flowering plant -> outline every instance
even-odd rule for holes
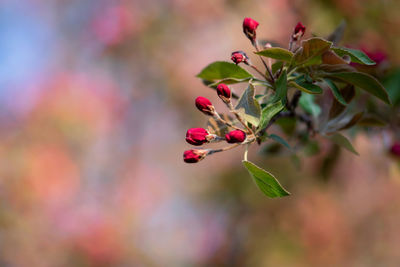
[[[307,28],[300,22],[296,25],[289,39],[288,49],[267,43],[261,48],[257,36],[258,21],[246,17],[243,22],[243,31],[255,49],[254,53],[262,60],[265,72],[253,65],[249,57],[242,51],[234,51],[231,56],[233,63],[220,61],[212,63],[203,69],[197,76],[209,87],[216,90],[218,96],[227,105],[230,115],[218,113],[209,99],[199,96],[194,103],[198,109],[210,118],[208,128],[192,128],[187,131],[186,138],[188,143],[197,146],[212,142],[221,142],[225,141],[231,145],[218,149],[192,149],[184,152],[184,162],[195,163],[210,155],[242,146],[246,147],[243,163],[261,191],[270,198],[290,195],[272,174],[250,162],[247,158],[248,145],[260,144],[269,140],[274,141],[294,152],[304,147],[307,142],[318,135],[358,155],[350,141],[339,132],[357,125],[374,125],[380,122],[361,111],[354,111],[350,104],[355,96],[365,92],[389,105],[390,100],[385,89],[376,78],[355,68],[353,64],[374,65],[374,61],[361,51],[337,46],[344,27],[338,27],[328,38],[316,37],[302,40]],[[292,148],[283,137],[270,133],[270,127],[275,124],[280,126],[282,132],[292,139],[297,139],[297,146]],[[247,84],[240,96],[236,95],[228,85],[239,84]],[[287,127],[281,121],[286,118],[293,127]],[[252,69],[256,76],[239,65],[245,65]]]

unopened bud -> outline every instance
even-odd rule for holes
[[[243,62],[246,64],[250,63],[249,62],[249,59],[247,55],[242,51],[234,51],[236,52],[232,52],[231,56],[231,60],[236,64]]]
[[[187,131],[186,136],[186,141],[190,144],[197,146],[199,146],[205,143],[207,143],[213,141],[216,137],[216,135],[212,134],[209,133],[206,129],[202,128],[191,128]]]
[[[201,149],[192,149],[190,150],[185,150],[183,156],[184,162],[189,163],[196,163],[202,160],[207,155],[208,151],[209,150]]]
[[[295,27],[294,32],[292,36],[292,38],[295,42],[296,41],[304,35],[306,28],[301,22],[298,22],[296,26]]]
[[[211,101],[206,98],[200,96],[196,98],[195,103],[196,107],[202,112],[207,115],[213,116],[215,113],[215,109],[211,102]]]
[[[244,131],[240,130],[234,130],[225,135],[225,138],[228,143],[242,143],[246,138],[246,133]]]
[[[258,22],[251,18],[245,18],[243,22],[243,31],[248,38],[250,39],[254,46],[255,43],[256,37],[256,30],[259,24]]]
[[[217,93],[220,98],[226,103],[230,103],[231,95],[231,91],[227,85],[222,83],[217,86]]]

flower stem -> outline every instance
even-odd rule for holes
[[[219,114],[216,111],[214,117],[215,118],[221,122],[232,128],[239,130],[243,130],[241,128],[236,126],[225,120],[221,118]]]

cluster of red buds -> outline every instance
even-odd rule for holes
[[[208,116],[211,116],[225,124],[229,127],[234,128],[223,137],[211,133],[207,130],[203,128],[191,128],[187,130],[186,137],[186,141],[190,144],[196,146],[200,146],[207,143],[225,141],[230,144],[235,144],[232,146],[219,149],[192,149],[185,151],[183,156],[186,163],[197,163],[208,155],[218,152],[228,150],[242,144],[255,141],[254,134],[247,129],[241,129],[222,119],[209,99],[200,96],[195,99],[195,106],[203,113]],[[231,112],[234,112],[238,119],[240,117],[234,110],[231,101],[232,94],[230,88],[225,84],[222,83],[217,86],[217,94],[222,101],[227,105]]]
[[[241,128],[223,119],[218,113],[209,99],[200,96],[196,98],[195,103],[196,107],[203,113],[226,125],[231,130],[224,136],[219,136],[210,132],[203,128],[192,128],[187,131],[186,136],[186,141],[190,144],[196,146],[200,146],[208,143],[225,141],[233,145],[218,149],[202,149],[204,148],[186,150],[183,155],[185,163],[195,163],[214,153],[228,150],[236,147],[240,145],[249,144],[256,142],[257,138],[255,129],[250,127],[236,110],[235,110],[231,101],[232,95],[230,88],[225,83],[220,83],[216,89],[218,96],[227,106],[230,111],[237,118],[236,122],[242,124]],[[262,72],[257,69],[250,61],[249,57],[242,51],[234,51],[231,55],[231,60],[236,64],[244,63],[252,68],[268,80],[273,82],[274,78],[269,67],[263,60],[263,62],[270,76],[268,77]],[[246,36],[251,42],[258,52],[259,50],[256,37],[256,30],[260,23],[251,18],[245,18],[243,22],[243,31]],[[304,35],[305,31],[305,27],[299,22],[296,26],[291,37],[291,43],[296,41]]]

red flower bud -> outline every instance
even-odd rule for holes
[[[199,146],[205,143],[209,142],[215,138],[214,135],[210,134],[206,129],[202,128],[191,128],[187,131],[186,136],[186,141],[190,144],[197,146]]]
[[[400,157],[400,142],[395,142],[392,146],[390,150],[390,152],[394,155],[398,157]]]
[[[211,102],[211,101],[206,98],[200,96],[196,98],[195,103],[196,107],[201,111],[207,115],[213,116],[215,113],[215,109]]]
[[[259,24],[258,22],[251,18],[245,18],[243,22],[243,31],[247,37],[251,40],[253,44],[255,43],[256,35],[256,30]]]
[[[238,64],[242,62],[245,62],[243,63],[248,64],[249,59],[246,54],[242,51],[234,51],[236,52],[232,52],[231,56],[231,60],[236,64]]]
[[[306,29],[306,27],[300,22],[299,21],[295,27],[294,31],[293,36],[292,35],[293,40],[297,41],[300,36],[301,38],[304,34]]]
[[[225,138],[228,143],[242,143],[246,138],[246,133],[244,131],[240,130],[234,130],[225,135]]]
[[[185,150],[183,156],[184,162],[189,163],[196,163],[203,159],[207,155],[208,151],[209,150],[199,149],[192,149],[190,150]]]
[[[231,92],[229,88],[226,84],[225,84],[222,83],[217,86],[217,93],[220,98],[226,103],[229,103],[230,101],[231,96]]]

